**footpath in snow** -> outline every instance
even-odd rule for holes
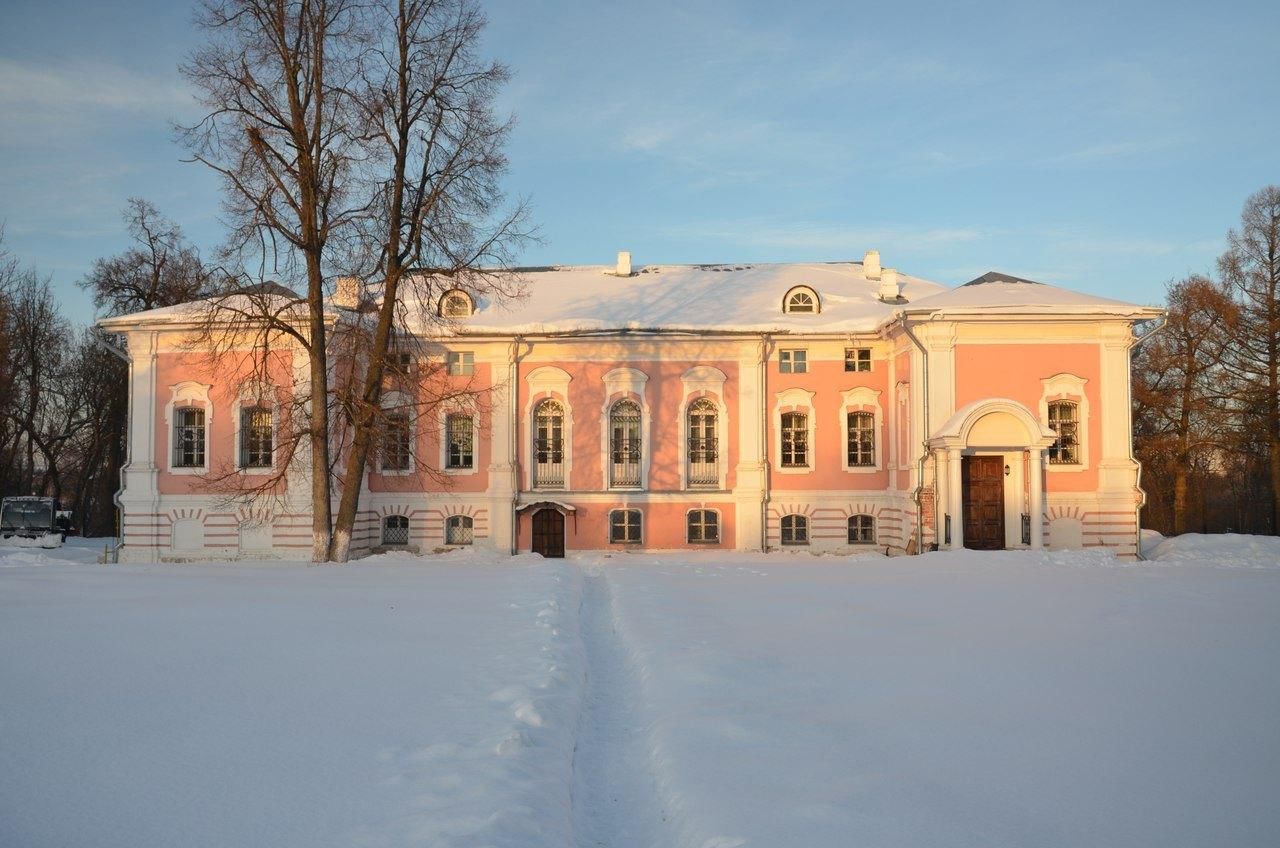
[[[1097,553],[934,554],[901,559],[732,554],[618,554],[554,561],[461,554],[436,557],[378,557],[345,567],[248,564],[97,567],[90,548],[0,552],[0,844],[87,846],[523,846],[729,848],[748,846],[1267,846],[1280,843],[1280,722],[1280,542],[1246,537],[1148,539],[1155,562],[1131,566]]]

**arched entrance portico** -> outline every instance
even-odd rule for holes
[[[938,533],[940,545],[958,548],[1000,549],[1027,543],[1032,548],[1043,547],[1044,490],[1043,486],[1044,450],[1055,442],[1056,435],[1021,403],[1007,398],[995,398],[972,402],[956,412],[931,437],[927,443],[937,462],[937,497]],[[1029,516],[1029,533],[1023,536],[1022,515]]]

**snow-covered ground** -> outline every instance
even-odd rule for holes
[[[595,555],[562,562],[463,555],[372,558],[347,567],[265,564],[98,566],[94,542],[53,551],[0,550],[0,845],[33,846],[688,846],[1267,846],[1280,843],[1280,556],[1272,539],[1186,536],[1153,543],[1156,563],[1122,564],[1098,553],[946,553],[899,559],[730,554]]]

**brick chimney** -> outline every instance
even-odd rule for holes
[[[632,272],[631,253],[628,251],[618,251],[615,274],[618,276],[631,276]]]
[[[336,281],[335,291],[331,301],[334,306],[347,309],[356,309],[359,305],[361,298],[362,282],[359,277],[349,276],[339,276]]]
[[[881,274],[878,297],[885,302],[896,302],[900,296],[901,292],[901,286],[898,279],[898,272],[892,268],[884,268]]]
[[[863,272],[866,279],[874,281],[881,279],[881,268],[880,255],[877,250],[869,250],[864,254],[863,267]]]

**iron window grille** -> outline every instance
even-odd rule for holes
[[[1050,427],[1058,436],[1049,450],[1049,463],[1054,464],[1079,464],[1079,437],[1078,405],[1072,402],[1057,401],[1049,404],[1048,409]]]
[[[641,542],[642,524],[642,515],[640,510],[628,509],[610,511],[610,542],[622,544],[637,544]]]
[[[868,372],[872,370],[871,364],[871,350],[868,348],[846,348],[844,351],[844,370],[847,372]]]
[[[406,516],[392,515],[383,519],[381,540],[383,546],[392,547],[407,546],[409,537],[409,520]]]
[[[1021,528],[1022,544],[1030,546],[1031,542],[1031,515],[1024,512],[1021,516]]]
[[[385,415],[383,429],[381,451],[381,469],[389,471],[405,471],[411,468],[411,428],[408,414],[401,412],[393,412]]]
[[[807,372],[807,351],[802,349],[785,349],[780,351],[779,369],[781,373],[793,373],[798,374]]]
[[[176,410],[175,415],[173,455],[173,466],[183,468],[202,468],[205,464],[205,437],[206,433],[205,412],[202,408],[187,407]]]
[[[447,353],[447,366],[448,374],[452,376],[470,376],[474,374],[474,353],[470,351],[455,351]]]
[[[719,484],[717,432],[717,410],[715,404],[705,399],[700,399],[693,404],[688,414],[688,481],[691,486],[715,486]]]
[[[848,543],[852,545],[859,544],[875,544],[875,524],[873,515],[859,514],[848,517]]]
[[[642,449],[640,433],[640,407],[632,401],[624,400],[615,404],[610,412],[610,457],[611,461],[610,482],[612,486],[625,486],[632,487],[640,485]]]
[[[689,511],[687,519],[687,541],[692,544],[719,544],[719,536],[718,513],[713,510],[699,509]]]
[[[873,467],[875,463],[875,419],[873,413],[858,412],[847,414],[847,464],[851,467]]]
[[[808,437],[807,416],[801,413],[784,413],[781,418],[782,430],[781,436],[782,460],[782,467],[807,467],[807,460],[808,456],[807,445]]]
[[[808,521],[807,516],[796,514],[790,514],[782,517],[781,524],[781,544],[786,545],[808,545]]]
[[[450,469],[470,469],[474,466],[473,441],[473,420],[470,415],[458,414],[449,414],[446,419],[447,439],[447,458],[446,467]]]
[[[562,487],[564,483],[564,444],[563,440],[564,418],[564,409],[557,401],[547,400],[538,405],[535,418],[534,467],[534,487]]]
[[[471,545],[473,541],[473,520],[470,516],[460,515],[452,515],[446,521],[445,543],[449,545]]]
[[[271,409],[263,407],[250,407],[241,409],[240,434],[240,464],[242,468],[270,468],[272,464],[273,442],[273,414]]]

